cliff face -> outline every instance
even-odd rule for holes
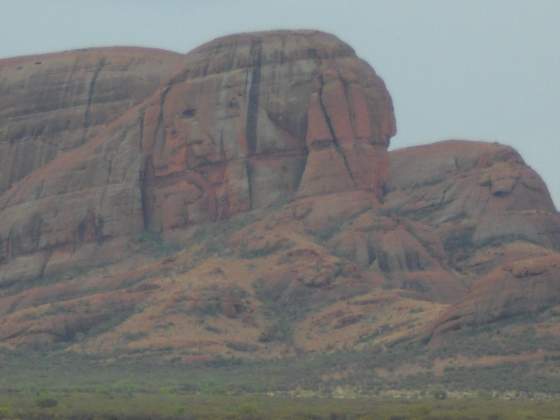
[[[560,303],[559,276],[560,218],[540,177],[509,147],[481,142],[451,141],[386,152],[396,129],[391,99],[382,80],[352,49],[334,36],[314,31],[281,31],[238,35],[217,39],[185,55],[152,50],[119,48],[90,50],[0,61],[0,341],[7,347],[63,345],[75,351],[100,353],[171,350],[188,360],[228,355],[251,357],[283,356],[298,351],[380,348],[402,341],[429,339],[433,346],[442,345],[448,332],[546,312]],[[536,325],[552,337],[560,335],[541,319]]]
[[[103,202],[101,189],[110,189],[111,152],[103,151],[82,154],[83,158],[63,157],[57,160],[63,152],[87,149],[91,141],[101,136],[108,125],[122,114],[151,95],[155,89],[179,69],[184,57],[178,54],[163,51],[137,48],[104,48],[0,60],[0,89],[2,96],[0,103],[0,197],[3,219],[0,229],[0,262],[3,266],[0,275],[0,282],[35,278],[46,273],[48,255],[63,246],[74,246],[88,236],[102,237],[93,201]],[[99,190],[90,195],[86,192],[87,186],[95,186]],[[113,187],[114,194],[120,194],[124,188]],[[33,191],[22,192],[28,185]]]
[[[84,144],[106,123],[152,94],[157,87],[177,70],[184,59],[181,55],[165,51],[137,48],[101,48],[0,60],[0,164],[2,168],[0,175],[0,192],[5,191],[16,182],[53,159],[62,151],[67,151]]]
[[[436,319],[430,334],[437,336],[444,332],[468,326],[479,326],[501,320],[534,315],[558,304],[559,268],[557,262],[560,245],[560,217],[541,178],[526,165],[518,153],[509,147],[497,144],[451,141],[401,150],[391,153],[391,175],[385,205],[391,213],[426,224],[441,239],[449,266],[467,284],[466,293]]]
[[[13,261],[14,269],[5,268],[3,282],[25,275],[29,277],[50,273],[58,253],[70,249],[73,255],[82,244],[97,244],[147,231],[163,232],[196,224],[224,219],[233,214],[289,201],[294,198],[354,190],[372,191],[372,199],[380,196],[388,161],[386,150],[395,127],[391,101],[383,83],[369,66],[357,58],[351,48],[329,35],[313,32],[279,32],[224,38],[201,47],[184,57],[184,63],[174,76],[161,85],[147,83],[121,106],[122,115],[101,127],[87,139],[93,121],[102,124],[108,122],[107,109],[116,105],[110,102],[101,108],[93,99],[102,95],[104,77],[111,78],[110,61],[99,52],[89,82],[82,122],[80,135],[61,142],[60,148],[81,146],[35,171],[0,197],[0,208],[6,216],[0,226],[3,259]],[[60,89],[53,84],[53,99],[46,90],[44,103],[59,103]],[[111,89],[108,82],[105,88],[115,102],[125,94]],[[149,89],[154,93],[134,107],[135,98],[145,96]],[[144,71],[142,67],[121,74],[134,80],[135,72]],[[148,63],[146,67],[165,76],[165,72]],[[5,156],[17,166],[17,146],[13,156]],[[171,55],[169,68],[176,68],[177,57]],[[38,94],[32,85],[29,96]],[[39,163],[20,173],[31,172]],[[24,93],[22,102],[32,102]],[[165,63],[161,52],[154,55]],[[10,125],[14,118],[6,118],[6,126]],[[32,140],[42,144],[43,137]],[[30,254],[40,254],[30,261]],[[127,62],[123,54],[118,59]],[[73,62],[70,54],[65,60]]]
[[[148,229],[162,231],[196,223],[219,220],[240,212],[286,202],[294,198],[354,190],[370,190],[373,196],[380,196],[388,160],[386,150],[396,128],[391,101],[383,83],[369,66],[358,59],[351,48],[332,36],[314,32],[278,32],[222,38],[198,48],[188,55],[186,67],[148,103],[143,119],[143,152],[147,159],[145,170],[145,224]]]

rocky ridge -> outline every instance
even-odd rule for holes
[[[560,218],[543,181],[512,148],[500,144],[454,140],[387,152],[396,128],[391,98],[380,76],[347,45],[334,36],[316,31],[278,31],[235,35],[215,40],[184,55],[155,50],[114,48],[0,60],[0,345],[10,348],[64,348],[78,352],[102,354],[172,354],[188,363],[218,357],[266,358],[345,349],[375,351],[402,343],[421,342],[428,350],[445,346],[448,334],[496,325],[511,335],[530,329],[550,341],[560,337],[553,321],[560,308]]]

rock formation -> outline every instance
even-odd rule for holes
[[[49,273],[56,251],[70,248],[73,254],[82,244],[101,243],[111,239],[137,234],[145,230],[160,232],[226,218],[233,214],[289,201],[293,198],[355,190],[371,191],[372,200],[380,197],[388,163],[386,150],[395,127],[391,101],[383,83],[369,66],[357,58],[352,49],[332,36],[314,32],[277,32],[229,37],[214,41],[187,54],[180,70],[151,94],[149,98],[134,107],[131,99],[125,112],[88,141],[75,138],[68,148],[79,143],[84,145],[42,167],[1,196],[0,208],[7,217],[0,224],[0,235],[4,259],[17,261],[14,277],[21,277],[20,265],[26,265],[29,277]],[[90,82],[90,90],[103,89],[102,75],[109,77],[108,60],[101,53]],[[93,93],[86,98],[82,133],[90,130],[91,121],[107,122],[102,116],[97,117]],[[41,252],[41,257],[18,264],[17,260]],[[115,101],[122,95],[117,90]]]
[[[100,48],[0,60],[0,162],[2,169],[0,173],[0,192],[7,190],[11,185],[55,158],[60,153],[82,145],[95,135],[100,127],[151,95],[156,88],[178,70],[184,59],[182,55],[164,51],[139,48]]]
[[[560,219],[543,181],[511,147],[481,142],[451,141],[387,152],[396,129],[391,99],[382,80],[350,47],[332,35],[314,31],[279,31],[236,35],[217,39],[184,55],[155,50],[123,48],[96,49],[0,61],[0,344],[6,347],[63,345],[74,351],[101,353],[172,350],[187,361],[227,355],[274,358],[298,351],[323,351],[341,348],[380,348],[404,341],[444,342],[447,333],[549,310],[560,303]]]

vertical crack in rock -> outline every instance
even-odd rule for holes
[[[152,192],[153,184],[153,161],[151,156],[148,156],[145,160],[140,176],[139,183],[140,181],[140,192],[143,226],[144,231],[150,230],[152,222],[153,202]]]
[[[165,88],[161,94],[160,99],[160,109],[158,118],[156,126],[154,133],[155,138],[154,141],[154,150],[161,153],[165,148],[165,144],[166,134],[164,124],[164,112],[165,102],[168,95],[172,87],[172,84],[168,84]]]
[[[14,243],[13,245],[14,239],[14,231],[12,226],[9,231],[6,240],[6,255],[8,260],[14,257]]]
[[[249,158],[246,161],[246,171],[248,186],[249,206],[249,210],[253,210],[253,190],[252,181],[253,171],[252,164]]]
[[[155,174],[154,165],[154,153],[162,153],[165,148],[165,142],[166,136],[164,124],[165,110],[165,103],[168,95],[173,85],[170,81],[160,94],[159,109],[159,113],[153,136],[154,136],[152,149],[146,157],[140,177],[140,187],[143,227],[145,231],[152,230],[153,228],[154,197],[153,188]]]
[[[224,141],[224,130],[222,129],[220,133],[220,140],[219,149],[220,157],[224,162],[227,158],[226,157]]]
[[[259,40],[251,45],[251,57],[253,61],[252,71],[249,75],[248,80],[247,108],[246,121],[247,159],[246,168],[248,187],[250,210],[253,208],[253,172],[250,157],[256,153],[257,149],[257,138],[258,126],[259,104],[261,77],[262,55],[262,41]]]
[[[295,187],[293,191],[294,194],[297,194],[301,186],[301,185],[305,171],[309,154],[309,150],[306,145],[304,149],[304,154],[302,157],[301,163],[298,167],[296,176]]]
[[[145,160],[140,172],[139,176],[140,202],[142,213],[142,217],[143,229],[146,230],[149,223],[149,217],[147,213],[147,206],[146,199],[147,201],[146,180],[146,172],[148,159],[144,158]],[[139,142],[138,144],[140,156],[144,156],[144,132],[145,114],[145,110],[141,112],[141,113],[138,119],[139,127]]]
[[[39,271],[38,278],[42,279],[45,275],[48,264],[54,252],[52,249],[49,249],[44,256],[44,258],[42,262],[41,261],[41,266]]]
[[[252,155],[256,152],[257,144],[257,136],[260,90],[262,55],[262,42],[256,42],[251,47],[251,55],[253,62],[253,67],[250,74],[248,96],[247,113],[246,128],[248,148],[248,154]]]
[[[322,112],[323,113],[336,150],[342,158],[346,169],[354,185],[357,186],[354,176],[346,156],[340,145],[333,126],[325,104],[323,99],[324,87],[325,82],[322,73],[319,77],[320,81],[319,96],[319,101]]]
[[[145,111],[142,111],[140,116],[138,120],[139,124],[139,145],[138,143],[139,148],[139,152],[142,153],[143,152],[144,142],[144,129],[145,115]]]
[[[7,261],[7,241],[4,240],[0,234],[0,266]]]
[[[103,188],[100,199],[99,200],[99,204],[98,206],[100,211],[103,211],[103,207],[107,193],[107,190],[110,188],[111,184],[111,178],[113,170],[113,159],[111,158],[107,160],[107,175],[106,182]]]
[[[347,108],[348,115],[350,120],[350,124],[354,138],[358,137],[356,130],[356,117],[355,113],[354,104],[350,88],[350,83],[343,76],[337,67],[337,73],[342,86]]]
[[[91,109],[93,102],[93,98],[95,91],[96,85],[100,74],[106,63],[105,57],[99,60],[99,61],[95,69],[89,85],[87,101],[86,105],[86,109],[84,113],[83,130],[81,144],[85,143],[91,122]]]

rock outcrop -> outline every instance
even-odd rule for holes
[[[168,80],[179,68],[184,59],[182,55],[160,50],[140,48],[98,48],[54,54],[27,56],[0,60],[0,166],[0,194],[16,182],[53,159],[61,152],[67,151],[82,145],[95,135],[108,122],[151,95],[161,83]]]
[[[554,306],[560,303],[560,255],[556,253],[550,255],[517,261],[507,264],[496,269],[476,281],[468,295],[459,303],[453,306],[436,320],[433,330],[434,335],[440,335],[448,331],[466,326],[478,326],[510,318],[521,316],[525,317],[536,314],[543,310]]]
[[[427,224],[438,233],[454,266],[461,271],[483,272],[502,261],[496,256],[483,263],[481,252],[516,242],[535,245],[550,249],[560,249],[559,217],[546,186],[542,180],[522,159],[512,148],[497,144],[461,141],[449,141],[423,146],[413,147],[393,152],[391,156],[391,174],[388,186],[390,191],[385,200],[385,207],[391,213]]]
[[[559,275],[560,219],[543,181],[511,147],[481,142],[449,141],[388,152],[389,143],[396,130],[391,98],[382,80],[348,45],[331,35],[314,31],[281,31],[235,35],[217,39],[184,55],[155,50],[121,48],[97,49],[0,61],[0,344],[8,347],[64,345],[70,350],[98,353],[172,350],[190,360],[225,355],[252,357],[280,357],[294,352],[379,347],[430,337],[435,344],[453,331],[541,313],[560,303]]]
[[[350,47],[332,36],[316,32],[275,32],[242,35],[215,40],[187,54],[187,67],[148,103],[144,115],[144,132],[143,152],[146,157],[144,185],[146,227],[152,230],[165,231],[190,224],[219,220],[241,212],[287,202],[293,198],[355,190],[370,190],[373,196],[380,197],[388,162],[386,150],[396,130],[391,101],[382,81],[367,64],[358,59]]]
[[[387,148],[395,127],[391,101],[383,83],[366,63],[358,59],[352,49],[331,35],[303,31],[240,35],[216,40],[195,50],[184,57],[182,68],[147,99],[134,107],[135,97],[128,99],[128,109],[87,141],[83,138],[68,140],[68,147],[84,144],[53,160],[4,193],[0,199],[0,208],[4,216],[0,226],[1,257],[5,261],[15,261],[15,269],[6,269],[2,282],[24,275],[33,277],[51,272],[50,266],[57,265],[57,252],[69,249],[74,254],[80,247],[138,234],[145,230],[163,232],[196,224],[225,219],[234,214],[286,202],[293,198],[356,190],[370,191],[372,199],[380,198],[388,165]],[[91,121],[105,122],[103,108],[97,107],[92,95],[85,96],[83,134],[90,129]],[[110,75],[109,60],[100,52],[89,83],[99,90],[103,88],[103,78]],[[57,102],[58,98],[49,98],[44,103]],[[42,254],[30,261],[28,255]]]

